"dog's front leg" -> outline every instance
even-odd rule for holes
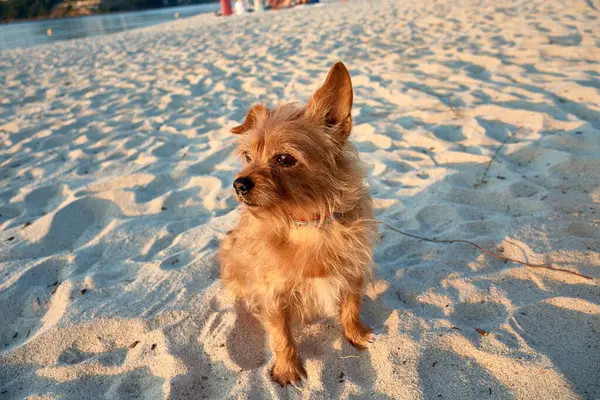
[[[361,350],[366,348],[370,342],[372,342],[374,337],[370,328],[361,322],[360,317],[362,294],[361,292],[350,292],[343,296],[341,305],[340,316],[341,323],[343,327],[345,335],[352,345]]]
[[[297,347],[292,334],[291,319],[288,311],[283,307],[266,314],[264,319],[266,329],[269,335],[269,339],[276,356],[275,364],[271,372],[272,379],[283,386],[289,383],[299,382],[306,377],[306,372],[299,357]]]

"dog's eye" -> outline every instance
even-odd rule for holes
[[[244,157],[246,162],[249,163],[251,163],[252,160],[249,154],[248,153],[244,153],[243,156]]]
[[[292,156],[288,154],[280,154],[282,155],[278,155],[276,159],[277,163],[281,165],[281,166],[288,167],[293,165],[296,163],[296,159]]]

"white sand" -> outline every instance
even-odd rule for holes
[[[425,1],[348,3],[229,19],[201,16],[133,32],[0,53],[0,399],[254,398],[543,399],[600,399],[600,14],[598,1],[529,0]],[[241,120],[251,102],[308,98],[337,59],[346,62],[355,82],[354,139],[370,169],[368,180],[379,218],[407,231],[431,237],[468,239],[514,258],[553,265],[592,276],[594,281],[563,273],[529,268],[485,257],[465,244],[446,246],[416,241],[385,230],[376,254],[378,273],[368,292],[363,317],[383,334],[367,352],[357,352],[343,340],[338,328],[330,321],[304,328],[298,335],[309,376],[303,390],[276,387],[267,377],[272,360],[261,328],[220,286],[215,254],[219,241],[239,216],[229,187],[238,165],[229,128]],[[487,174],[487,183],[479,184],[489,161],[509,133],[519,131],[502,149]]]

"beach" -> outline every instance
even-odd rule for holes
[[[0,399],[280,399],[600,399],[600,3],[594,0],[436,1],[415,2],[352,1],[226,18],[205,14],[128,32],[0,51]],[[308,375],[302,386],[282,388],[269,379],[273,359],[263,328],[220,283],[216,250],[227,231],[235,227],[240,211],[230,186],[241,165],[230,129],[242,121],[250,105],[259,102],[272,106],[289,101],[307,102],[337,60],[346,63],[354,85],[353,139],[364,163],[377,219],[405,232],[432,239],[470,241],[501,256],[567,271],[527,266],[490,257],[467,243],[440,244],[411,238],[380,225],[381,237],[374,251],[375,273],[364,298],[363,318],[379,335],[366,352],[352,348],[333,319],[298,328],[295,333]]]

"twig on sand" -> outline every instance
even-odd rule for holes
[[[498,155],[500,151],[508,141],[512,139],[521,129],[521,127],[519,127],[505,139],[502,143],[496,150],[493,156],[489,162],[480,180],[477,184],[475,184],[476,187],[481,185],[487,183],[486,178],[492,164]]]
[[[533,264],[513,259],[492,251],[486,249],[470,241],[460,239],[442,240],[427,238],[404,232],[382,221],[376,220],[372,220],[375,222],[383,225],[389,229],[406,236],[428,242],[447,244],[460,243],[464,243],[474,247],[486,254],[504,261],[508,261],[533,268],[545,269],[562,272],[578,276],[590,280],[594,279],[591,277],[574,271],[552,267],[548,265],[540,264]]]
[[[349,355],[347,356],[340,356],[341,359],[354,358],[360,358],[360,356],[354,355]]]

